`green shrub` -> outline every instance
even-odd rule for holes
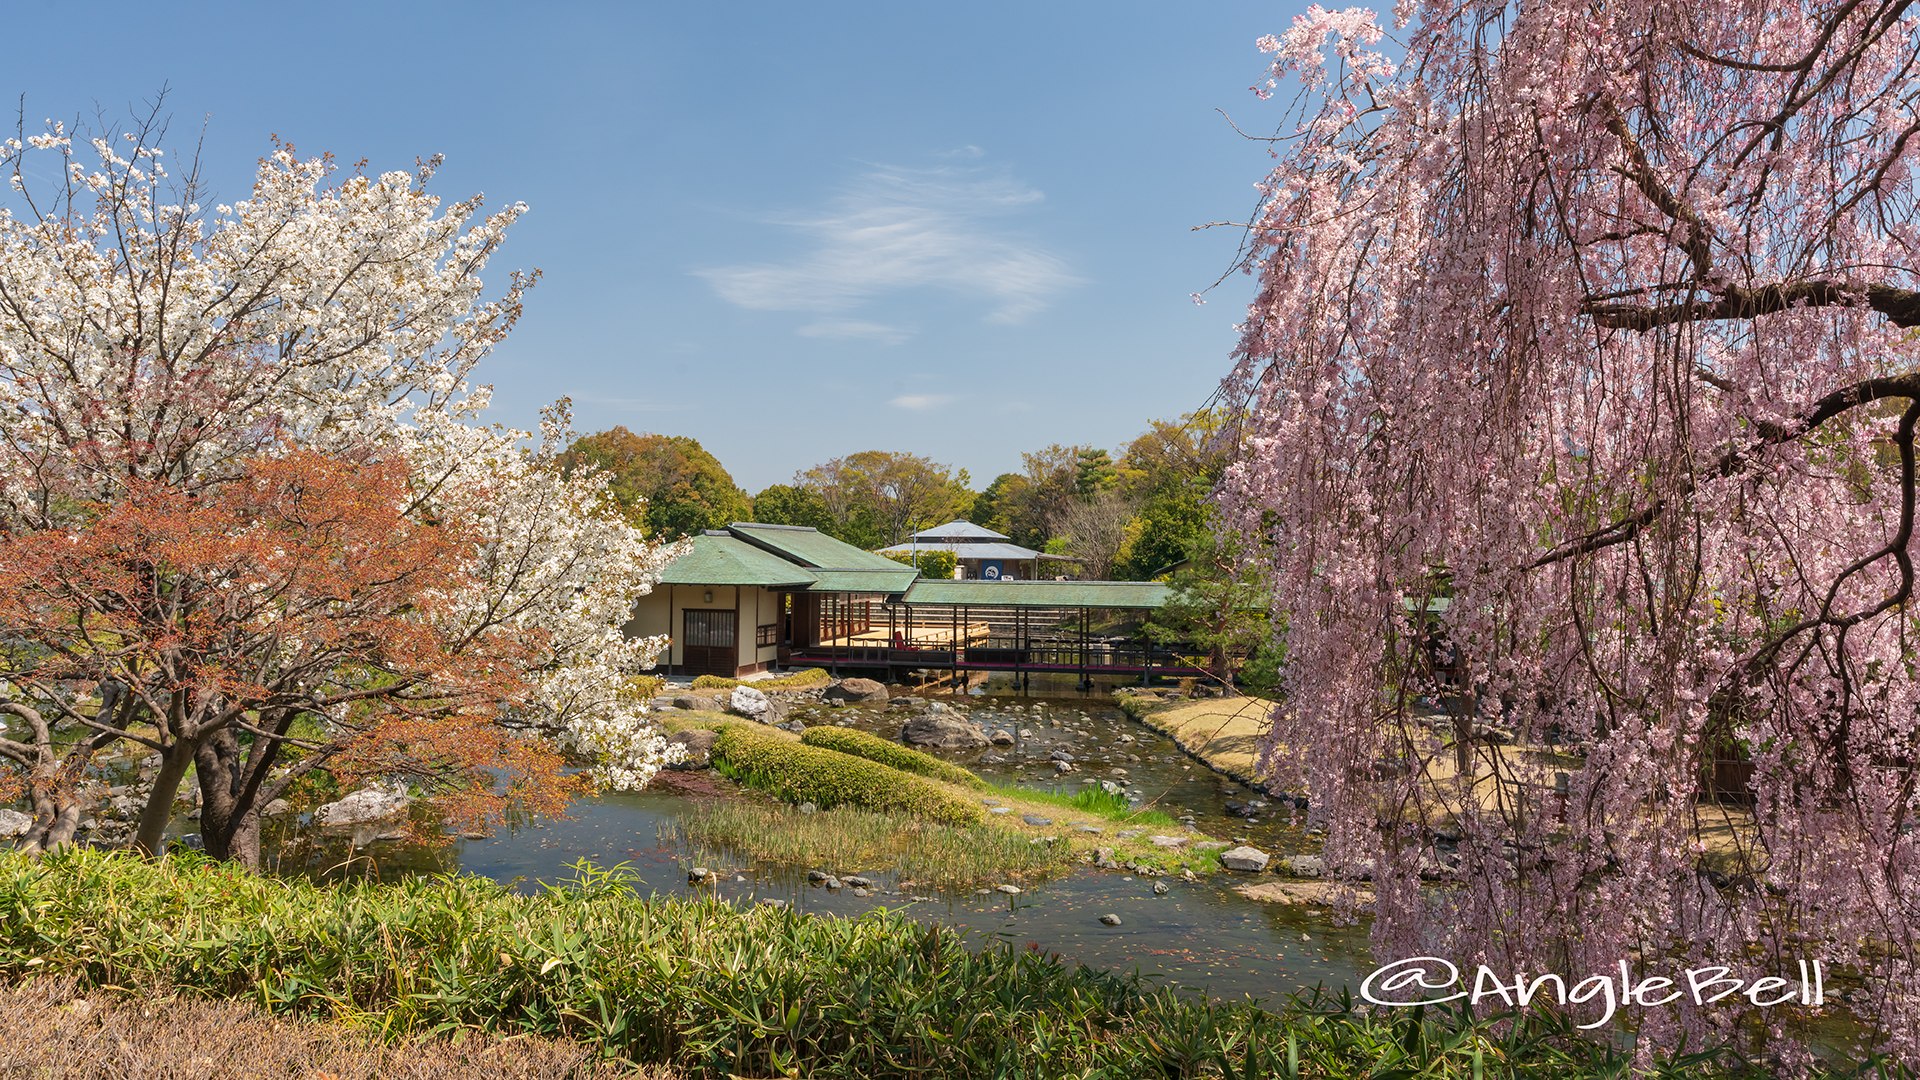
[[[811,802],[822,808],[845,805],[880,811],[904,812],[948,824],[975,824],[984,816],[981,806],[952,795],[927,780],[872,761],[825,749],[780,740],[746,724],[723,725],[713,748],[713,758],[737,779],[793,802]]]
[[[664,677],[656,675],[641,675],[628,678],[621,694],[631,699],[645,701],[659,695],[665,687],[666,681]]]
[[[752,682],[712,675],[702,675],[695,678],[691,685],[697,689],[729,689],[744,685],[763,690],[803,688],[826,683],[832,680],[830,674],[823,668],[810,668],[773,679]]]
[[[930,550],[918,552],[917,560],[909,553],[886,553],[886,558],[915,567],[924,578],[945,580],[952,578],[957,562],[956,553],[946,550]]]
[[[813,1080],[954,1080],[1154,1077],[1515,1078],[1688,1078],[1767,1075],[1711,1048],[1649,1049],[1647,1060],[1576,1030],[1563,1014],[1479,1016],[1445,1005],[1373,1015],[1341,996],[1313,993],[1276,1002],[1218,1001],[1069,963],[1037,950],[992,943],[883,909],[855,919],[822,918],[708,900],[642,899],[619,873],[580,864],[575,880],[525,895],[476,876],[322,886],[302,880],[269,878],[188,855],[158,861],[74,848],[40,859],[0,854],[0,982],[52,975],[91,989],[138,987],[156,999],[154,1024],[167,1024],[164,998],[245,999],[279,1015],[354,1021],[391,1039],[433,1033],[559,1036],[635,1062],[668,1062],[691,1078],[790,1076]],[[1813,1076],[1914,1077],[1912,1069],[1870,1062],[1813,1068]]]
[[[960,786],[984,790],[988,784],[975,774],[938,758],[900,745],[874,735],[856,730],[821,726],[806,729],[802,737],[802,743],[873,761],[898,770],[932,778]]]

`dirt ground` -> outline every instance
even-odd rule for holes
[[[376,1035],[341,1024],[292,1021],[272,1017],[247,1004],[186,999],[123,998],[103,992],[79,993],[66,981],[42,980],[11,987],[0,984],[0,1015],[7,1018],[8,1036],[0,1041],[0,1076],[25,1080],[267,1080],[462,1080],[469,1077],[509,1080],[675,1080],[678,1074],[658,1065],[637,1071],[606,1064],[588,1047],[528,1037],[471,1037],[457,1044],[445,1038],[383,1044]]]

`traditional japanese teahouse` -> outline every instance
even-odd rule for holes
[[[631,636],[666,635],[672,643],[660,661],[670,674],[741,676],[785,662],[790,643],[806,646],[822,640],[845,639],[871,631],[874,605],[903,594],[918,575],[911,567],[844,543],[810,528],[752,523],[736,523],[692,537],[692,551],[668,564],[657,587],[637,602],[625,630]]]
[[[1168,586],[1149,582],[1073,582],[921,579],[913,568],[803,527],[736,523],[692,537],[692,550],[666,567],[660,585],[638,602],[626,630],[631,635],[667,635],[673,643],[660,660],[671,674],[741,676],[778,664],[871,672],[890,679],[908,671],[1051,673],[1139,677],[1194,675],[1201,673],[1165,648],[1150,645],[1138,632],[1140,618],[1166,602]]]
[[[940,551],[952,551],[956,560],[956,576],[961,579],[993,581],[1034,580],[1042,577],[1039,565],[1042,560],[1074,564],[1078,559],[1041,552],[1012,543],[1007,536],[964,520],[957,520],[912,535],[909,542],[882,549],[881,554],[888,555]]]

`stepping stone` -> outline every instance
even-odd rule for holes
[[[1023,815],[1022,821],[1029,825],[1042,827],[1051,825],[1053,823],[1052,819],[1033,814]]]

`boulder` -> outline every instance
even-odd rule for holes
[[[964,749],[989,745],[990,741],[982,728],[935,702],[928,710],[912,717],[900,729],[899,740],[908,745]]]
[[[387,791],[370,787],[352,793],[336,802],[323,805],[315,810],[314,822],[325,825],[349,825],[385,819],[405,812],[413,801],[401,790]]]
[[[861,678],[847,678],[831,684],[824,690],[822,696],[829,700],[837,700],[849,702],[872,702],[883,703],[888,701],[889,695],[885,686],[877,681]]]
[[[32,816],[12,809],[0,808],[0,838],[19,836],[25,834],[31,827],[34,820]]]
[[[1222,864],[1229,870],[1252,872],[1261,872],[1267,868],[1271,857],[1253,847],[1244,845],[1223,852],[1220,856]]]
[[[1285,861],[1288,871],[1296,877],[1320,877],[1326,872],[1325,863],[1323,857],[1312,855],[1298,855],[1288,857]]]
[[[264,817],[280,817],[292,812],[293,808],[289,802],[281,797],[268,802],[261,812]]]
[[[1095,866],[1104,869],[1118,869],[1120,865],[1116,858],[1116,849],[1109,847],[1102,847],[1097,849],[1094,862]]]
[[[1156,835],[1149,837],[1149,841],[1154,847],[1169,848],[1177,848],[1187,844],[1190,838],[1182,836],[1172,836]]]
[[[718,737],[718,732],[702,729],[690,729],[669,735],[667,742],[671,745],[678,745],[683,748],[684,758],[681,762],[668,765],[669,769],[684,770],[704,769],[710,765],[712,748]]]
[[[726,711],[766,724],[777,724],[786,718],[784,704],[755,688],[743,685],[733,688],[727,699]]]
[[[1122,919],[1117,914],[1111,913],[1100,915],[1099,920],[1102,924],[1109,926],[1114,927],[1122,925]]]

